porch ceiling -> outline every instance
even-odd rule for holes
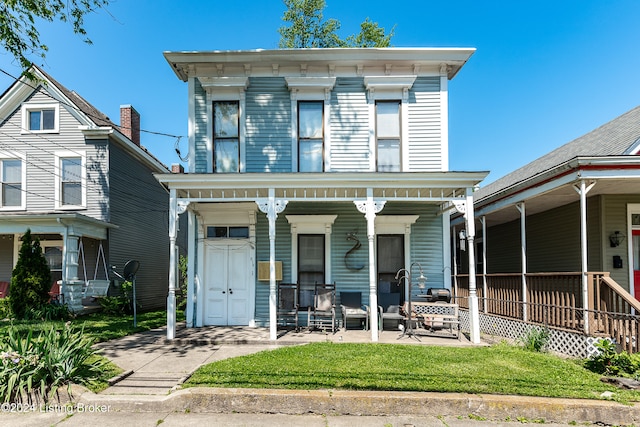
[[[368,189],[372,190],[374,199],[385,200],[424,201],[442,202],[464,198],[466,189],[476,187],[486,176],[488,172],[447,172],[387,173],[356,172],[352,173],[259,173],[233,174],[157,174],[156,178],[169,189],[175,189],[179,199],[188,199],[194,201],[252,201],[268,197],[269,189],[274,189],[276,198],[301,201],[333,201],[360,200],[366,199]]]
[[[574,186],[578,186],[582,180],[587,184],[595,183],[587,194],[587,198],[604,195],[640,194],[640,169],[582,169],[578,168],[568,173],[538,184],[525,187],[499,198],[492,199],[490,203],[484,203],[480,200],[476,205],[476,217],[485,216],[488,227],[520,219],[520,213],[516,207],[516,203],[525,202],[526,215],[532,215],[571,203],[579,202],[580,197]]]

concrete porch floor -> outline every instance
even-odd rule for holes
[[[331,330],[322,330],[318,329],[310,330],[303,328],[298,331],[291,329],[278,329],[277,340],[273,341],[269,339],[269,328],[263,327],[231,326],[210,326],[195,328],[186,328],[183,322],[177,327],[174,341],[165,340],[165,344],[219,345],[224,344],[230,344],[237,345],[241,344],[290,345],[296,345],[317,342],[371,343],[371,331],[353,328],[346,329],[342,328],[332,333]],[[378,332],[379,343],[390,344],[403,344],[457,346],[473,346],[464,333],[460,333],[458,338],[452,336],[447,332],[438,331],[430,333],[420,329],[413,337],[406,333],[403,337],[399,330],[386,330]]]

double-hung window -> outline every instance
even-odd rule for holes
[[[63,209],[76,209],[85,207],[86,193],[86,183],[85,162],[84,153],[60,152],[56,154],[56,187],[55,191],[56,207]]]
[[[378,101],[376,104],[376,132],[377,154],[377,171],[382,172],[397,172],[401,171],[401,150],[400,101]]]
[[[73,157],[69,158],[61,158],[61,201],[62,205],[67,205],[78,206],[82,205],[82,161],[80,157]]]
[[[298,163],[300,172],[323,172],[323,167],[324,135],[323,128],[323,115],[324,103],[321,101],[300,101],[298,104],[298,143],[299,161]]]
[[[53,133],[58,132],[59,112],[59,108],[58,104],[51,103],[49,104],[23,104],[22,109],[22,124],[23,132],[38,133]]]
[[[7,209],[23,208],[24,204],[24,182],[23,184],[24,173],[22,159],[0,159],[0,208]]]
[[[213,142],[214,172],[221,173],[239,172],[240,165],[239,126],[239,101],[217,101],[213,103],[213,114],[214,118],[213,133]]]

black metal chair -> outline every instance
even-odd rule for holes
[[[295,326],[295,331],[299,330],[298,316],[299,304],[299,284],[279,283],[277,288],[278,292],[278,299],[277,314],[278,324],[285,327],[290,326]]]
[[[362,305],[362,296],[361,292],[340,292],[340,301],[341,313],[343,321],[343,326],[346,331],[347,327],[347,323],[348,319],[364,319],[365,330],[369,330],[369,317],[370,313],[368,305]]]
[[[378,306],[379,328],[381,332],[384,328],[384,321],[396,321],[396,329],[400,323],[404,322],[405,318],[401,311],[400,298],[400,293],[379,293],[378,298]]]
[[[330,321],[331,330],[334,334],[336,322],[335,317],[335,284],[315,284],[314,301],[314,306],[308,308],[308,328],[320,328],[324,329]]]

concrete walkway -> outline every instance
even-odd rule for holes
[[[538,398],[511,396],[482,396],[466,394],[332,390],[316,390],[310,391],[247,389],[195,388],[179,389],[178,385],[201,365],[218,360],[269,350],[285,345],[293,345],[316,341],[357,342],[370,342],[370,333],[365,331],[340,331],[335,334],[316,332],[283,332],[276,344],[268,339],[268,330],[260,328],[210,328],[178,329],[176,341],[166,342],[164,329],[159,329],[100,344],[101,353],[126,371],[121,380],[99,394],[78,391],[77,406],[84,408],[93,408],[94,421],[107,416],[103,412],[114,414],[128,414],[126,425],[138,424],[133,420],[163,416],[170,418],[170,414],[215,414],[236,415],[245,420],[254,420],[262,414],[277,414],[304,419],[314,415],[324,417],[325,425],[341,425],[344,417],[350,417],[350,422],[342,425],[361,425],[357,422],[370,417],[379,421],[392,418],[396,421],[383,423],[374,422],[367,425],[437,425],[438,420],[447,420],[446,425],[468,425],[469,419],[464,424],[456,424],[455,420],[470,415],[499,424],[507,420],[545,420],[545,423],[598,423],[602,425],[640,425],[640,405],[629,406],[607,401]],[[434,344],[443,345],[474,345],[463,339],[420,337],[420,341],[411,337],[400,338],[395,330],[381,333],[380,341],[416,345]],[[409,420],[432,420],[435,424],[412,424]],[[77,412],[72,419],[78,422],[87,411]],[[337,417],[335,423],[327,423],[327,416]],[[396,424],[399,419],[407,419],[406,424]],[[103,425],[121,425],[116,422]],[[254,424],[246,421],[243,425]]]

